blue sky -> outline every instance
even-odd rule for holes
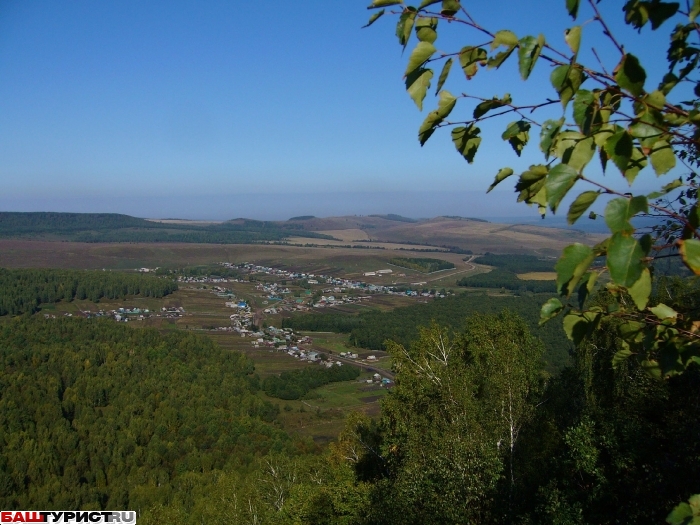
[[[499,137],[509,120],[485,122],[482,128],[485,137],[475,163],[469,166],[454,150],[448,132],[436,133],[422,149],[415,139],[425,113],[437,103],[430,93],[422,115],[404,91],[402,76],[414,40],[403,55],[394,35],[395,18],[385,16],[369,29],[360,29],[370,15],[366,1],[345,0],[288,2],[80,1],[35,2],[0,0],[0,210],[114,211],[141,216],[223,219],[241,216],[276,220],[300,214],[400,213],[413,216],[448,214],[470,216],[528,215],[536,212],[516,203],[508,182],[504,191],[484,194],[496,171],[507,164],[519,170],[542,160],[534,139],[519,160]],[[476,20],[492,30],[511,28],[519,35],[543,33],[556,48],[566,49],[561,31],[572,24],[564,9],[564,0],[492,0],[467,7]],[[541,61],[529,82],[519,80],[514,60],[496,72],[481,72],[469,83],[455,66],[445,89],[490,97],[510,92],[518,103],[555,95],[548,81],[548,66]],[[662,27],[657,37],[664,46],[653,56],[648,29],[641,37],[620,22],[620,2],[602,2],[616,33],[638,56],[663,57],[668,28]],[[486,40],[476,33],[443,24],[436,46],[449,52]],[[617,60],[610,45],[590,23],[584,27],[583,50],[594,46],[612,68]],[[474,102],[461,101],[455,111],[471,112]],[[619,174],[609,169],[606,177],[622,188]],[[649,84],[656,84],[662,72],[649,70]],[[548,116],[559,117],[562,109],[554,108]],[[579,23],[590,15],[584,9]]]

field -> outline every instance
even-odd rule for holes
[[[443,289],[467,292],[456,284],[461,278],[491,271],[492,267],[479,264],[479,259],[445,251],[434,255],[455,265],[454,269],[428,274],[412,269],[392,266],[389,261],[396,257],[415,260],[434,256],[419,249],[442,244],[479,253],[528,253],[538,257],[555,255],[578,234],[578,241],[593,244],[598,239],[574,232],[527,226],[502,225],[470,220],[440,218],[410,223],[378,217],[340,217],[297,221],[306,229],[336,237],[338,242],[296,237],[299,243],[328,244],[321,247],[312,247],[266,244],[110,243],[55,242],[31,240],[0,239],[0,267],[22,267],[132,270],[143,267],[172,269],[223,262],[239,263],[247,262],[299,272],[321,274],[363,281],[369,284],[405,286],[411,289]],[[112,310],[122,307],[148,309],[153,313],[171,307],[182,307],[186,312],[179,318],[154,317],[130,321],[135,325],[151,326],[161,330],[190,330],[210,337],[223,348],[244,353],[254,361],[256,373],[262,378],[285,371],[314,365],[267,347],[254,348],[251,339],[219,328],[229,327],[232,309],[225,306],[225,298],[217,296],[208,284],[182,284],[178,291],[161,299],[133,297],[123,301],[77,301],[44,306],[39,314],[78,315],[85,311]],[[383,352],[355,349],[362,359],[373,353],[380,359],[374,364],[365,364],[359,381],[334,383],[318,388],[302,400],[285,401],[258,394],[280,407],[280,420],[286,429],[323,443],[332,439],[341,430],[348,411],[359,410],[373,416],[379,415],[381,397],[387,393],[387,389],[365,382],[375,371],[392,378],[390,357]],[[429,301],[421,296],[373,294],[359,302],[326,307],[318,312],[352,314],[372,308],[384,311]],[[256,323],[280,327],[285,313],[263,314],[262,310],[272,305],[262,290],[256,289],[256,282],[227,283],[238,299],[245,299],[256,313]],[[311,333],[314,349],[335,358],[349,347],[347,334]],[[527,280],[553,280],[553,272],[526,272],[517,276]],[[262,282],[275,282],[275,277],[262,274],[255,276]],[[324,284],[312,285],[309,294],[324,291]],[[363,274],[391,268],[391,273],[368,276]],[[346,248],[337,245],[356,243],[363,248]],[[291,292],[307,292],[289,284]],[[503,295],[499,290],[486,290],[488,294]]]
[[[517,274],[518,278],[525,280],[540,280],[547,281],[556,280],[556,272],[529,272],[527,273]]]
[[[321,231],[317,232],[334,237],[345,243],[360,241],[370,241],[370,236],[364,230],[357,228],[350,228],[352,229],[336,230],[331,230]]]

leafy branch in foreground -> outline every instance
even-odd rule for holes
[[[599,8],[600,0],[566,0],[565,7],[575,22],[582,7],[591,12],[591,21],[564,30],[565,49],[557,49],[541,35],[519,36],[512,30],[492,31],[478,24],[458,0],[423,0],[417,8],[405,5],[401,0],[374,0],[368,8],[400,6],[397,34],[401,46],[408,46],[412,28],[418,41],[410,55],[405,74],[407,92],[421,111],[434,75],[431,67],[443,61],[437,84],[438,108],[427,115],[418,132],[421,146],[441,127],[451,127],[454,147],[471,164],[482,143],[480,122],[489,118],[512,118],[501,135],[519,157],[539,127],[539,148],[545,160],[520,173],[515,187],[518,202],[536,205],[543,218],[548,207],[555,214],[566,196],[580,186],[589,186],[575,197],[567,212],[567,222],[574,225],[587,211],[593,220],[597,214],[589,209],[602,196],[609,198],[603,216],[611,235],[593,247],[576,243],[565,248],[556,266],[558,295],[542,305],[541,324],[564,312],[563,324],[568,336],[577,344],[590,337],[605,321],[614,321],[620,346],[613,359],[613,366],[618,366],[633,356],[650,375],[660,378],[682,373],[690,364],[700,365],[700,312],[695,300],[680,304],[666,289],[667,302],[661,300],[659,279],[653,274],[654,259],[679,256],[690,271],[700,276],[700,213],[697,202],[698,180],[695,170],[700,164],[700,78],[697,74],[700,57],[700,0],[686,0],[684,7],[678,2],[628,0],[623,6],[624,22],[641,32],[648,25],[655,31],[666,22],[674,21],[664,64],[653,64],[666,72],[656,87],[652,86],[642,62],[653,55],[634,56],[615,36]],[[507,62],[514,62],[523,81],[528,79],[541,61],[549,65],[553,95],[539,102],[519,105],[512,94],[481,97],[463,94],[458,97],[442,89],[457,62],[468,81],[481,72],[502,67]],[[673,173],[674,180],[659,179],[660,189],[648,194],[618,191],[585,172],[596,155],[603,169],[618,170],[632,188],[642,170],[650,166],[658,178]],[[435,45],[441,20],[465,29],[474,42],[459,49],[442,53]],[[582,37],[597,30],[614,49],[608,65],[594,47],[595,64],[579,61]],[[670,523],[698,523],[698,495],[676,507],[666,520]],[[587,300],[599,281],[605,281],[607,305],[587,307]],[[448,120],[458,105],[461,110],[468,100],[477,100],[470,117]],[[657,223],[648,233],[637,228],[633,220],[640,216],[657,217]],[[562,117],[536,120],[538,113],[560,102]],[[516,172],[507,166],[498,172],[488,192]],[[679,177],[674,169],[682,165],[688,171]]]
[[[587,8],[591,16],[589,22],[566,29],[561,50],[542,35],[519,36],[512,30],[491,31],[478,23],[458,0],[423,0],[417,8],[395,0],[374,0],[368,9],[398,6],[392,13],[398,17],[396,32],[400,46],[407,47],[414,33],[417,42],[409,55],[405,76],[406,91],[421,111],[439,65],[436,94],[440,98],[436,109],[428,113],[418,132],[421,146],[440,128],[449,127],[456,150],[472,164],[482,143],[480,123],[487,119],[506,119],[502,137],[519,157],[538,129],[543,163],[534,165],[519,174],[515,187],[518,202],[536,205],[541,215],[558,212],[565,197],[583,186],[588,186],[576,196],[566,212],[568,224],[575,224],[582,216],[597,217],[590,209],[600,197],[609,199],[603,215],[611,235],[593,248],[577,243],[566,248],[556,266],[558,297],[546,302],[541,313],[542,323],[564,312],[564,326],[570,338],[578,343],[599,326],[602,319],[614,317],[624,320],[620,327],[622,346],[615,361],[635,356],[655,376],[664,377],[681,372],[692,362],[700,363],[700,324],[698,312],[649,302],[656,284],[652,265],[656,258],[679,257],[692,272],[700,276],[700,213],[697,206],[697,177],[700,112],[700,78],[697,73],[700,56],[700,25],[695,21],[700,11],[700,0],[694,0],[683,9],[679,3],[628,1],[623,7],[625,22],[641,32],[648,26],[654,31],[666,22],[677,22],[670,36],[664,75],[657,87],[652,86],[642,62],[649,57],[631,55],[613,33],[595,1],[566,0],[566,8],[574,21]],[[517,93],[491,96],[455,95],[442,88],[459,64],[466,80],[481,78],[490,70],[503,67],[512,63],[523,80],[542,74],[541,62],[548,65],[552,93],[539,101],[517,104]],[[586,172],[596,156],[603,170],[618,170],[632,188],[641,170],[650,167],[657,176],[676,176],[668,182],[661,178],[659,190],[645,195],[619,191]],[[469,33],[472,43],[457,50],[441,51],[436,46],[439,24],[446,22]],[[594,63],[580,61],[581,39],[601,36],[613,45],[608,65],[593,48]],[[602,281],[614,300],[607,308],[586,308],[586,299]],[[645,233],[634,226],[634,217],[657,216],[657,226]],[[500,170],[488,192],[517,172],[509,166]],[[554,105],[561,105],[561,118],[549,118]],[[467,114],[451,121],[458,108]],[[688,173],[679,177],[676,172],[683,165]]]

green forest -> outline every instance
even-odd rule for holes
[[[407,346],[419,336],[420,327],[429,327],[432,323],[455,330],[461,330],[468,315],[478,312],[496,314],[506,309],[521,316],[536,335],[544,342],[546,367],[551,373],[555,373],[570,364],[570,352],[574,349],[559,323],[549,323],[538,327],[540,309],[547,296],[494,297],[483,294],[468,294],[464,293],[427,303],[398,308],[385,312],[373,310],[356,315],[338,314],[305,314],[283,319],[282,327],[298,330],[329,331],[349,334],[351,344],[358,347],[378,350],[386,348],[386,342],[391,340]]]
[[[177,331],[163,335],[154,330],[129,328],[107,320],[18,318],[0,328],[0,484],[0,505],[5,509],[143,509],[169,500],[188,483],[187,473],[243,469],[257,457],[275,451],[293,454],[297,447],[288,435],[272,425],[279,408],[255,396],[260,386],[251,362],[239,354],[222,351],[208,339]]]
[[[697,367],[663,382],[653,378],[634,359],[612,368],[617,343],[614,326],[605,326],[579,347],[571,366],[554,377],[542,373],[544,346],[519,316],[506,312],[470,315],[454,333],[432,325],[406,346],[392,342],[386,346],[395,359],[396,385],[383,400],[381,417],[375,421],[359,414],[351,415],[337,440],[324,450],[289,436],[277,423],[279,408],[257,395],[272,382],[258,380],[251,362],[239,354],[221,350],[207,338],[177,331],[163,335],[154,330],[133,328],[107,321],[18,317],[0,328],[0,463],[3,509],[137,509],[140,523],[323,523],[352,525],[473,523],[594,524],[657,522],[690,491],[700,489],[700,406],[697,402],[700,374]],[[669,289],[679,302],[698,308],[696,291],[675,280]],[[609,300],[604,293],[594,298],[600,305]]]
[[[391,264],[425,273],[430,273],[442,270],[455,268],[454,264],[450,262],[438,259],[430,258],[393,258],[388,261]]]
[[[333,366],[329,368],[317,366],[283,372],[279,375],[273,375],[264,379],[262,383],[262,389],[271,397],[288,400],[301,399],[313,389],[329,383],[358,379],[361,370],[353,365]]]
[[[519,292],[546,293],[553,294],[557,292],[557,288],[554,281],[539,280],[527,280],[521,279],[514,273],[505,269],[497,268],[487,273],[483,273],[470,276],[458,280],[457,285],[472,288],[481,288],[502,289]]]
[[[96,302],[103,298],[112,299],[122,299],[128,296],[139,295],[147,297],[162,297],[177,290],[177,283],[173,280],[149,275],[133,273],[78,270],[36,269],[10,269],[0,268],[0,316],[33,313],[39,310],[40,305],[66,301],[87,299]]]
[[[511,254],[493,254],[488,252],[478,257],[475,262],[485,265],[491,266],[513,273],[546,272],[550,272],[554,271],[556,261],[553,259],[544,259],[533,255]]]

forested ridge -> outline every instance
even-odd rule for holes
[[[0,327],[0,505],[4,509],[143,509],[169,500],[188,483],[187,473],[240,469],[254,461],[254,457],[274,451],[294,454],[294,444],[287,434],[269,424],[275,419],[278,408],[256,396],[258,385],[251,361],[239,354],[221,350],[208,339],[178,331],[164,335],[149,329],[135,329],[107,321],[76,319],[29,319],[22,317]]]
[[[0,212],[0,238],[22,238],[56,240],[66,240],[78,242],[168,242],[237,244],[266,241],[282,241],[290,235],[313,238],[331,239],[331,236],[304,230],[303,225],[292,223],[281,223],[245,219],[205,225],[151,221],[120,214],[68,213],[44,212]]]
[[[36,312],[41,304],[87,299],[97,303],[101,298],[114,299],[122,299],[128,296],[139,295],[147,297],[162,297],[177,290],[177,283],[171,279],[135,273],[77,270],[41,269],[10,269],[0,268],[0,315],[17,315]]]
[[[331,331],[350,334],[350,343],[358,347],[378,350],[385,348],[386,341],[391,340],[407,346],[417,339],[421,327],[426,327],[433,323],[459,331],[463,328],[466,318],[473,313],[498,313],[506,309],[518,314],[527,322],[529,327],[545,344],[545,352],[544,357],[549,371],[555,373],[569,364],[569,352],[574,348],[567,338],[560,324],[553,323],[538,327],[540,306],[547,300],[547,296],[496,297],[480,294],[469,294],[465,293],[426,303],[397,308],[388,312],[370,311],[355,315],[333,314],[307,314],[283,319],[282,326],[298,330],[321,331]]]

